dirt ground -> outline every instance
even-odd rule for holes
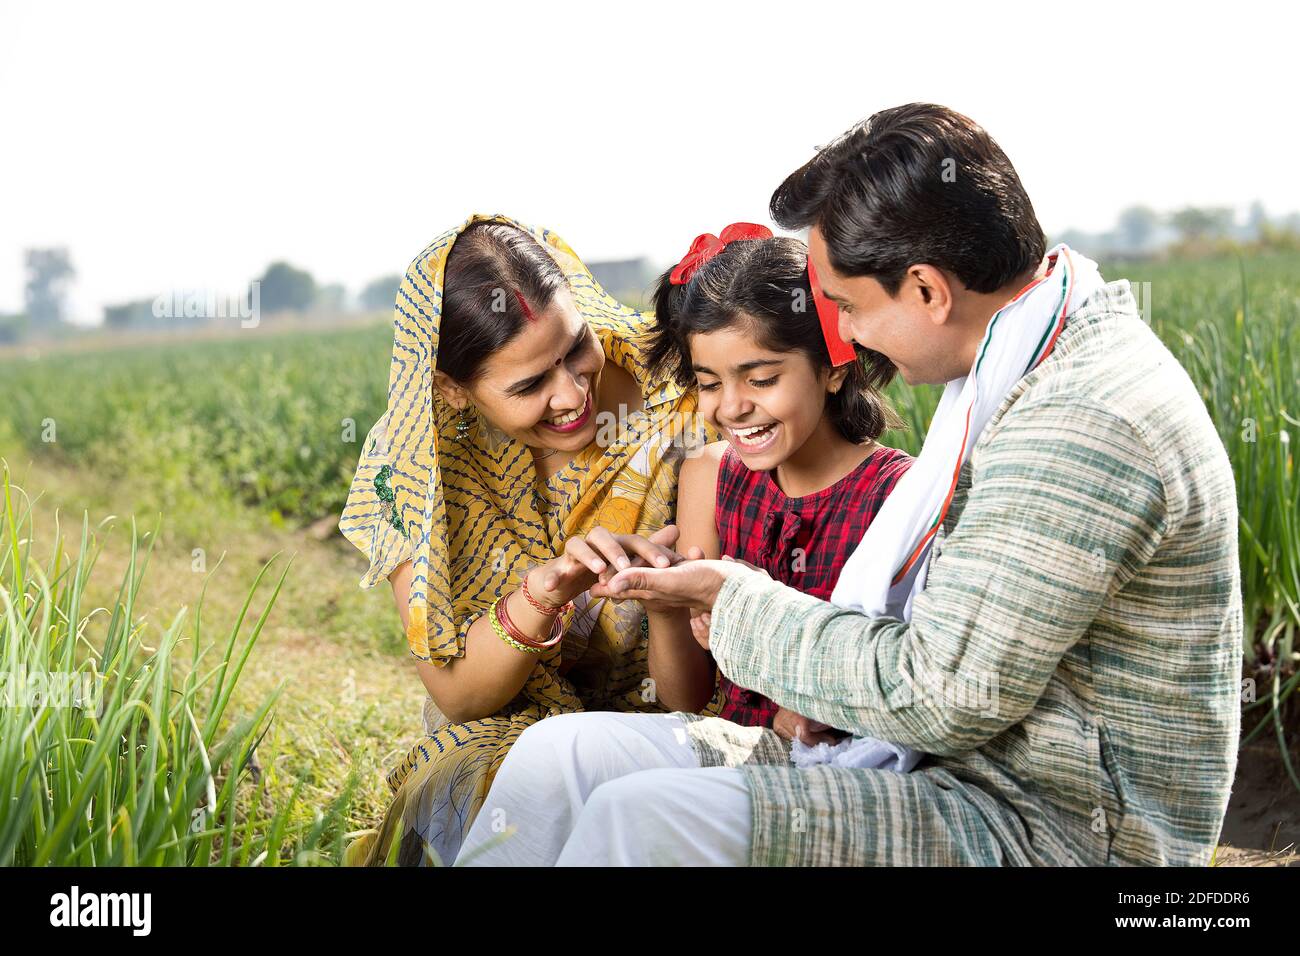
[[[1255,742],[1242,749],[1215,864],[1222,866],[1300,866],[1300,792],[1285,772],[1276,741]],[[1292,754],[1293,763],[1300,759],[1300,754]]]

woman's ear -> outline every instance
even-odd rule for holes
[[[470,400],[468,392],[451,378],[445,372],[435,369],[433,375],[433,383],[438,392],[447,403],[458,410],[462,410],[469,406]]]

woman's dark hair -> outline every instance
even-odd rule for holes
[[[1037,267],[1045,253],[1045,238],[1031,203],[1011,162],[986,131],[967,117],[939,105],[911,104],[880,111],[842,135],[784,181],[771,197],[770,210],[775,222],[791,230],[817,226],[827,244],[829,261],[842,275],[875,277],[892,297],[896,294],[909,266],[927,262],[952,274],[973,292],[992,293]]]
[[[806,246],[795,238],[733,241],[697,270],[686,285],[671,285],[668,270],[660,278],[653,297],[655,320],[648,347],[648,362],[658,374],[671,377],[686,388],[696,384],[689,347],[689,336],[750,323],[761,346],[775,352],[804,352],[817,369],[830,370],[831,364],[808,279]],[[858,349],[858,359],[851,363],[840,391],[827,395],[827,409],[838,430],[851,442],[860,443],[877,438],[886,429],[902,425],[879,391],[894,377],[895,367],[880,353]]]
[[[526,318],[521,295],[534,315],[544,311],[567,281],[559,265],[534,237],[511,224],[495,221],[480,221],[468,226],[455,240],[445,264],[440,335],[437,368],[462,385],[474,383],[488,357],[512,339],[523,328]]]

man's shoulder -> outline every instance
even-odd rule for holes
[[[1072,404],[1105,410],[1117,425],[1126,425],[1142,432],[1190,426],[1194,429],[1210,424],[1201,398],[1185,369],[1142,318],[1125,279],[1105,284],[1070,317],[1052,353],[1016,385],[993,420],[1037,410],[1040,414],[1052,409],[1066,415]]]
[[[1002,426],[1032,418],[1036,424],[1088,430],[1096,443],[1130,451],[1128,467],[1139,466],[1159,477],[1176,499],[1184,499],[1190,482],[1218,494],[1232,493],[1232,476],[1225,449],[1202,398],[1186,370],[1142,318],[1125,281],[1108,283],[1072,316],[1053,353],[1020,382],[994,420]],[[984,438],[992,438],[996,429],[991,428]],[[1178,500],[1167,503],[1177,511]]]

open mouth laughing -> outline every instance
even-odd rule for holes
[[[539,423],[544,427],[555,432],[564,433],[570,433],[581,429],[587,422],[591,415],[592,409],[592,393],[589,389],[582,410],[570,412],[548,419],[544,419]]]
[[[780,422],[770,422],[765,424],[740,427],[731,427],[727,429],[732,439],[733,444],[743,453],[756,453],[764,451],[774,443],[780,428]]]

